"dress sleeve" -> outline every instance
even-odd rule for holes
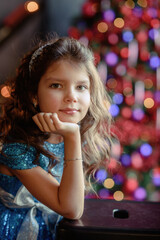
[[[36,155],[36,150],[35,148],[31,146],[27,146],[26,144],[18,143],[11,143],[9,144],[4,144],[3,148],[2,149],[3,154],[0,154],[0,163],[4,164],[13,169],[20,169],[18,170],[26,169],[30,169],[37,166],[38,165],[33,164],[34,159],[35,161]]]

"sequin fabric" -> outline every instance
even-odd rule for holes
[[[28,148],[25,144],[17,143],[10,144],[4,145],[3,151],[7,157],[0,155],[0,163],[4,164],[8,166],[13,169],[28,169],[38,166],[35,164],[33,164],[36,154],[35,148],[31,147]],[[0,240],[16,240],[22,224],[28,212],[28,208],[9,208],[4,205],[0,199]],[[47,225],[44,219],[43,214],[38,208],[36,211],[36,220],[39,226],[38,236],[36,239],[41,240],[43,239],[48,240],[55,239],[55,229],[56,223],[62,218],[56,214],[51,215],[48,219],[48,223]],[[45,148],[54,153],[58,158],[59,156],[60,161],[53,169],[53,174],[57,176],[57,180],[60,181],[62,174],[63,170],[64,148],[64,143],[54,144],[49,143],[45,141]],[[9,194],[16,196],[17,193],[22,186],[21,182],[15,177],[5,175],[0,173],[0,188]],[[49,160],[45,155],[40,154],[39,160],[39,164],[44,170],[48,171],[48,166]],[[18,239],[24,240],[25,238],[23,234],[23,238],[21,237]],[[34,198],[35,202],[39,202]],[[28,240],[35,240],[34,238]]]

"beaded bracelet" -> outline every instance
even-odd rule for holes
[[[81,158],[76,158],[74,159],[68,159],[64,160],[64,166],[68,165],[67,164],[67,162],[72,161],[77,161],[78,160],[83,162],[83,159]]]

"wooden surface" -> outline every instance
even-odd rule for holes
[[[109,239],[114,240],[114,239],[119,240],[123,239],[123,240],[154,239],[160,239],[160,203],[148,202],[127,201],[127,200],[122,201],[118,202],[114,200],[108,200],[86,199],[85,202],[85,208],[83,216],[78,220],[74,221],[66,219],[62,219],[62,220],[57,227],[57,240],[80,240],[78,239],[87,240],[105,240]]]

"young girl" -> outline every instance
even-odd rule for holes
[[[0,132],[1,151],[0,160],[0,239],[20,240],[37,239],[55,239],[55,226],[61,216],[71,219],[77,219],[81,217],[83,213],[84,203],[84,182],[87,184],[92,173],[102,164],[106,164],[110,149],[110,126],[111,118],[108,109],[109,98],[101,81],[94,65],[94,60],[92,52],[76,40],[65,37],[51,40],[36,49],[23,58],[15,79],[7,83],[11,95],[1,107]]]

